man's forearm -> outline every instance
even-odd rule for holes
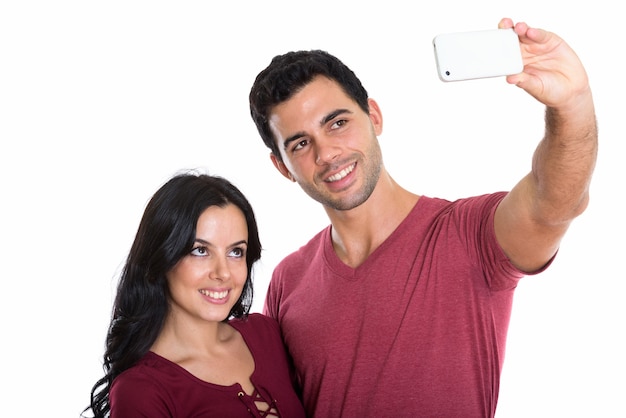
[[[538,146],[533,159],[533,174],[536,183],[538,216],[548,223],[567,222],[580,214],[587,207],[589,186],[596,161],[598,142],[597,126],[591,92],[579,101],[580,102],[568,109],[547,108],[545,117],[546,127],[545,137]]]

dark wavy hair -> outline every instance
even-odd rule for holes
[[[282,161],[281,154],[269,125],[269,119],[270,113],[275,106],[289,99],[317,76],[324,76],[337,82],[348,96],[354,100],[363,111],[369,114],[368,94],[358,78],[353,71],[337,58],[325,51],[319,50],[312,50],[308,51],[294,51],[274,57],[268,66],[257,75],[249,94],[250,113],[259,133],[265,144],[278,159]]]
[[[245,317],[249,312],[253,300],[252,265],[260,259],[262,249],[258,233],[258,228],[252,207],[240,190],[224,178],[191,172],[174,176],[155,193],[147,205],[120,277],[107,336],[103,365],[105,375],[92,387],[90,404],[83,412],[83,416],[90,408],[96,418],[105,418],[110,414],[109,390],[114,379],[125,370],[131,367],[148,352],[161,330],[169,309],[169,291],[166,275],[181,259],[192,251],[196,235],[197,222],[201,214],[210,206],[223,207],[228,204],[234,204],[244,213],[248,229],[248,242],[246,258],[248,275],[241,295],[224,321],[234,317]]]

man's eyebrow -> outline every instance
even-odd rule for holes
[[[352,113],[350,110],[346,109],[336,109],[324,117],[320,123],[320,126],[322,126],[328,122],[334,119],[340,115],[346,113]]]
[[[324,125],[342,114],[347,113],[351,114],[353,112],[349,110],[341,108],[342,109],[337,109],[331,112],[321,119],[320,126]],[[284,149],[288,148],[289,144],[307,135],[305,132],[300,131],[291,136],[287,138],[283,141],[283,145]]]

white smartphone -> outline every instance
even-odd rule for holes
[[[440,79],[444,82],[503,76],[520,73],[523,69],[523,65],[519,40],[513,29],[494,29],[477,31],[440,34],[434,37],[433,43],[438,74]]]

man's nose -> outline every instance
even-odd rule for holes
[[[336,159],[341,153],[341,148],[336,145],[331,139],[318,140],[316,144],[317,149],[316,150],[317,154],[316,163],[320,165],[329,163]]]

